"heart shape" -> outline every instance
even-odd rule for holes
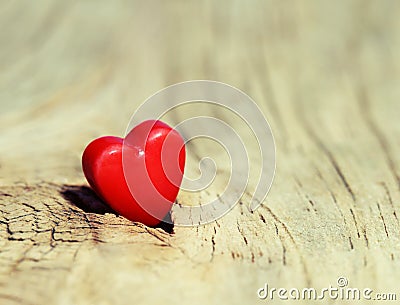
[[[96,139],[87,146],[82,157],[82,166],[86,179],[97,194],[114,210],[121,215],[132,221],[140,222],[150,226],[157,226],[170,210],[178,194],[183,176],[185,161],[185,150],[184,141],[178,132],[166,124],[158,120],[149,120],[143,122],[132,129],[124,139],[112,136],[107,136]]]

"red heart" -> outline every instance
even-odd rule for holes
[[[86,179],[98,195],[114,210],[131,221],[137,221],[150,226],[156,226],[169,212],[175,200],[179,190],[183,175],[185,160],[185,152],[184,141],[178,132],[163,122],[154,120],[143,122],[132,129],[125,139],[111,136],[102,137],[94,140],[86,148],[82,157],[82,166]]]

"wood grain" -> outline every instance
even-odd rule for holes
[[[288,2],[278,1],[170,2],[154,1],[138,2],[2,1],[0,7],[0,131],[0,304],[7,304],[221,304],[254,304],[264,302],[257,298],[257,290],[266,283],[273,287],[327,287],[343,275],[349,280],[349,286],[398,293],[400,248],[399,222],[400,212],[400,59],[400,6],[398,1],[318,1]],[[225,82],[243,90],[257,102],[271,124],[277,147],[277,169],[274,184],[262,207],[252,214],[246,209],[248,198],[224,217],[208,225],[190,228],[150,228],[115,215],[88,189],[80,167],[81,153],[88,142],[101,135],[123,135],[131,115],[140,103],[156,91],[170,84],[191,79],[209,79]],[[180,194],[179,201],[188,204],[199,198]],[[199,195],[205,200],[211,195],[204,192]],[[333,304],[333,300],[325,299],[321,303]],[[201,147],[193,147],[202,156]],[[188,170],[198,165],[191,162]]]

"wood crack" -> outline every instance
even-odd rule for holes
[[[355,89],[361,115],[370,131],[377,141],[385,157],[386,163],[389,169],[389,170],[397,184],[398,191],[400,191],[400,176],[397,171],[397,166],[391,155],[389,144],[384,134],[378,126],[373,119],[371,114],[369,97],[367,94],[363,85],[361,85]]]

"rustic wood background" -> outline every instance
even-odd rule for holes
[[[266,283],[274,287],[327,287],[343,275],[348,279],[350,287],[371,288],[378,292],[399,292],[400,270],[400,57],[400,3],[396,1],[175,1],[85,1],[1,1],[0,10],[0,184],[0,304],[254,304],[266,302],[258,300],[256,291]],[[87,187],[81,170],[80,157],[86,144],[100,135],[123,135],[131,114],[147,97],[167,85],[191,79],[209,79],[225,82],[243,90],[259,103],[272,126],[277,146],[277,169],[274,184],[263,206],[251,215],[242,205],[217,222],[194,228],[175,227],[173,233],[130,222],[109,212]],[[327,298],[320,303],[333,304]]]

